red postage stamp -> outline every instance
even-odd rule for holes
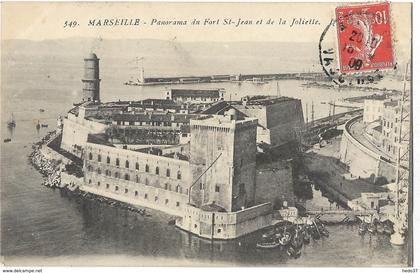
[[[390,8],[389,3],[380,3],[376,4],[338,7],[336,11],[340,69],[342,73],[349,73],[386,69],[394,67],[394,61],[391,32],[390,15]]]

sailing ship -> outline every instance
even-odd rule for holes
[[[16,124],[13,113],[12,113],[10,118],[7,123],[7,124],[9,128],[13,128],[16,127]]]

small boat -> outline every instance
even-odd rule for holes
[[[310,236],[310,234],[306,229],[303,233],[303,242],[306,244],[310,243],[311,234]]]
[[[280,243],[277,239],[276,241],[266,242],[260,242],[256,244],[256,247],[262,249],[272,249],[276,248],[280,246]]]
[[[367,224],[364,222],[362,222],[359,226],[358,233],[361,235],[365,233],[366,233],[367,229]]]
[[[382,234],[384,233],[385,227],[384,229],[384,224],[380,222],[379,222],[376,227],[377,231],[377,233]]]
[[[41,127],[44,128],[48,128],[48,124],[41,124]]]
[[[289,244],[291,240],[291,234],[287,231],[286,230],[283,234],[282,238],[279,241],[282,246],[285,246]]]
[[[11,142],[11,139],[10,138],[6,138],[5,140],[4,138],[4,143],[6,143]]]
[[[387,224],[384,224],[384,233],[388,235],[391,235],[393,233],[393,229],[391,225]]]
[[[7,124],[9,128],[13,128],[16,127],[16,124],[13,113],[12,113],[10,118],[7,123]]]
[[[375,233],[376,231],[376,227],[374,223],[373,223],[369,224],[369,225],[367,229],[370,233]]]
[[[272,229],[268,231],[263,234],[262,233],[262,238],[269,238],[273,237],[276,233],[275,229]]]
[[[45,112],[45,110],[41,108],[40,107],[39,112],[43,113],[41,112]]]
[[[303,235],[300,233],[296,233],[296,234],[291,241],[291,245],[296,248],[301,248],[303,245]]]
[[[299,248],[289,247],[286,252],[287,252],[287,253],[290,257],[297,258],[301,256],[301,249]]]

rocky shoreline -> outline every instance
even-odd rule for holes
[[[55,160],[46,158],[41,151],[42,146],[47,144],[56,136],[55,131],[51,131],[38,142],[34,143],[32,146],[32,152],[29,154],[28,159],[30,164],[43,175],[44,179],[42,185],[53,188],[62,187],[61,182],[61,176],[62,162],[59,160]]]

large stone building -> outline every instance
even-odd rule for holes
[[[225,101],[214,104],[202,112],[204,114],[222,114],[232,108],[237,109],[239,115],[247,117],[254,117],[258,119],[257,136],[257,142],[269,144],[275,147],[291,143],[297,140],[298,133],[301,132],[304,127],[304,122],[301,101],[297,99],[286,97],[254,96],[245,96],[240,102],[236,101],[228,102]]]
[[[271,224],[272,201],[278,197],[270,193],[268,200],[264,192],[267,187],[257,184],[256,173],[257,133],[261,125],[256,117],[261,118],[264,125],[271,129],[280,130],[273,125],[271,111],[285,119],[284,124],[291,124],[273,99],[263,102],[254,102],[250,105],[261,105],[262,113],[249,111],[247,115],[233,107],[212,115],[201,112],[191,114],[186,106],[162,100],[147,100],[139,102],[119,102],[99,103],[99,84],[97,91],[88,96],[84,89],[82,102],[70,110],[63,123],[61,148],[83,159],[84,179],[79,189],[136,205],[152,208],[177,216],[176,225],[180,228],[206,238],[230,239],[258,230]],[[291,172],[286,170],[283,183],[291,183]],[[291,103],[286,112],[293,108],[296,112],[299,104]],[[241,102],[237,108],[246,107],[245,103]]]

